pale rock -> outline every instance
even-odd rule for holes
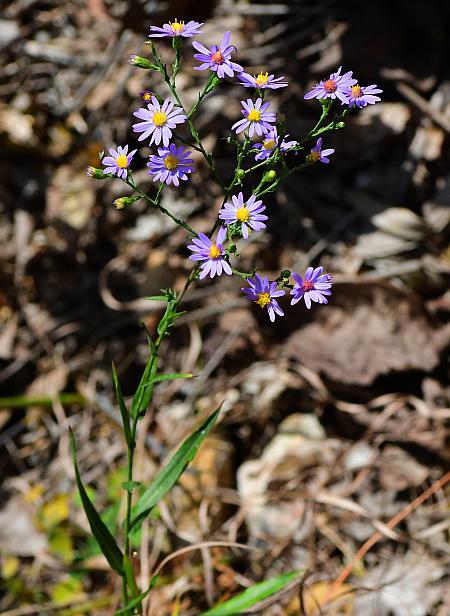
[[[237,475],[238,491],[242,501],[250,534],[254,536],[291,537],[300,540],[306,536],[310,529],[311,520],[304,518],[305,504],[303,500],[289,500],[285,502],[273,502],[268,494],[271,484],[285,483],[294,480],[306,468],[333,464],[340,446],[339,442],[332,439],[324,440],[309,440],[298,434],[277,434],[264,450],[260,459],[246,462],[239,468]]]

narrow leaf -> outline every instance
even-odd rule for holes
[[[140,604],[143,600],[150,592],[155,585],[159,577],[160,576],[154,576],[151,580],[150,584],[146,591],[137,596],[133,599],[123,608],[115,612],[115,616],[120,616],[123,614],[125,614]]]
[[[117,372],[114,363],[112,365],[112,370],[114,383],[116,396],[120,409],[126,442],[129,449],[134,449],[135,443],[131,433],[129,413],[125,403],[119,382]]]
[[[89,522],[90,527],[94,536],[98,543],[101,550],[111,566],[118,574],[123,575],[123,570],[122,566],[123,560],[123,556],[114,538],[102,520],[100,516],[92,504],[83,485],[79,471],[77,461],[75,440],[72,432],[70,429],[70,440],[73,462],[75,471],[76,481],[83,507]]]
[[[283,574],[262,582],[256,584],[248,588],[243,592],[233,598],[202,613],[200,616],[235,616],[238,614],[244,614],[243,610],[251,607],[281,590],[298,576],[299,572],[290,572],[292,573]]]
[[[153,377],[152,380],[153,383],[159,382],[167,380],[180,379],[188,379],[193,378],[194,375],[191,373],[170,373],[166,374],[163,374]]]
[[[132,417],[144,415],[149,405],[153,392],[152,379],[155,377],[157,369],[157,358],[152,352],[148,359],[145,368],[131,404],[131,415]]]
[[[131,563],[127,555],[125,553],[123,561],[123,567],[127,584],[131,591],[134,599],[138,598],[140,594],[139,589],[135,581],[134,576],[133,568]],[[140,604],[140,598],[137,603]]]
[[[206,420],[203,424],[188,437],[185,440],[167,464],[157,475],[153,481],[134,506],[132,510],[132,514],[131,529],[140,520],[148,515],[155,506],[173,486],[185,469],[187,465],[194,457],[200,445],[211,430],[217,420],[220,410],[219,406]]]

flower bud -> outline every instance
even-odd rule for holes
[[[135,55],[130,55],[130,57],[129,61],[131,65],[144,69],[149,70],[147,69],[159,70],[157,66],[153,64],[147,59],[143,57]]]
[[[276,171],[272,169],[272,170],[267,171],[264,175],[262,179],[263,182],[267,183],[272,182],[276,179],[277,175]]]
[[[337,123],[336,126],[337,129],[341,129],[345,127],[345,122],[341,121]]]
[[[92,166],[86,166],[85,171],[86,175],[95,179],[105,179],[113,176],[110,174],[105,174],[102,169],[96,168]]]
[[[139,196],[125,196],[123,197],[117,198],[113,203],[114,207],[119,210],[123,209],[131,205],[135,202],[142,198]]]
[[[287,280],[289,279],[291,275],[291,271],[289,270],[284,270],[280,272],[280,278]]]
[[[243,169],[239,169],[236,175],[239,180],[243,179],[245,176],[245,171]]]

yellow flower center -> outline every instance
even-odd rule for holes
[[[267,72],[263,74],[262,71],[257,75],[259,76],[255,77],[256,83],[259,88],[266,86],[268,82],[268,77],[269,77]]]
[[[256,109],[252,109],[249,113],[248,116],[248,120],[252,122],[257,121],[259,121],[261,117],[260,111]]]
[[[249,218],[249,213],[245,205],[243,205],[243,206],[236,210],[236,219],[241,222],[248,222]]]
[[[167,122],[167,118],[166,113],[165,113],[161,111],[158,111],[154,113],[153,117],[153,121],[154,125],[158,127],[162,126]]]
[[[122,154],[116,158],[116,165],[121,168],[127,168],[128,164],[128,160],[126,155]]]
[[[185,23],[184,21],[178,22],[176,17],[175,22],[169,22],[169,24],[173,31],[175,35],[179,35],[184,29]]]
[[[351,89],[352,97],[357,98],[361,97],[363,94],[361,87],[357,84],[351,87]]]
[[[218,259],[221,255],[221,251],[215,243],[213,242],[210,248],[209,253],[209,258],[214,259]]]
[[[275,146],[275,140],[273,139],[267,139],[269,140],[264,140],[263,145],[263,147],[267,150],[272,150]]]
[[[320,159],[320,153],[318,152],[311,152],[306,158],[306,162],[309,164],[313,164],[319,161]]]
[[[267,293],[262,293],[258,294],[258,300],[256,300],[256,303],[263,308],[268,304],[270,303],[270,297],[269,293],[265,292]]]
[[[215,64],[223,64],[224,60],[224,58],[221,52],[219,51],[218,51],[211,55],[211,62],[213,62]]]
[[[177,157],[173,155],[170,154],[165,157],[164,161],[164,165],[166,169],[171,170],[176,169],[179,163],[179,161]]]

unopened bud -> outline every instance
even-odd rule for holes
[[[276,179],[277,175],[276,171],[274,170],[270,170],[266,172],[263,177],[263,182],[267,183],[272,182]]]
[[[130,55],[130,57],[129,61],[131,65],[144,69],[149,70],[147,69],[159,70],[157,66],[153,64],[147,59],[143,57],[135,55]]]
[[[337,129],[341,129],[345,127],[345,122],[341,121],[337,123],[336,126]]]
[[[105,179],[112,176],[110,175],[112,174],[105,174],[102,169],[96,168],[92,166],[86,166],[85,171],[86,175],[95,179]]]
[[[244,178],[245,176],[245,171],[243,169],[239,169],[236,174],[236,177],[240,180]]]
[[[124,196],[124,197],[117,198],[113,203],[114,207],[119,210],[123,209],[130,206],[141,198],[140,196],[132,196],[128,197]]]
[[[288,279],[289,279],[291,275],[291,271],[289,270],[284,270],[280,272],[280,277],[287,280]]]

